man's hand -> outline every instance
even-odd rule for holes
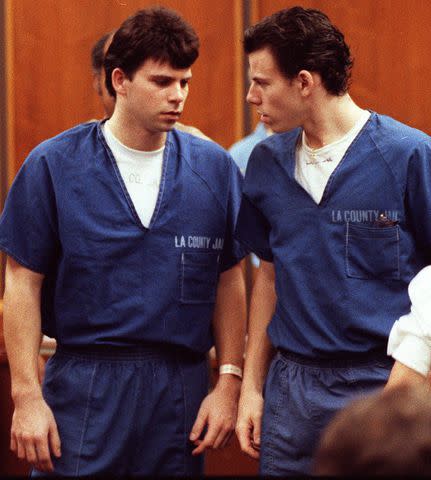
[[[237,409],[240,387],[240,379],[231,375],[221,375],[214,390],[203,400],[189,438],[196,446],[191,454],[196,455],[203,453],[205,449],[210,448],[216,449],[225,447],[234,431],[237,414]],[[203,439],[199,438],[204,430],[207,425],[207,431]]]
[[[61,457],[61,445],[56,423],[52,412],[41,396],[37,398],[16,400],[12,421],[10,446],[12,451],[16,453],[17,457],[25,460],[38,470],[45,472],[53,471],[53,464],[51,458],[51,453],[56,457]]]
[[[244,452],[253,458],[258,459],[259,457],[260,444],[261,426],[264,402],[263,397],[259,392],[251,393],[242,391],[239,404],[238,418],[236,428],[236,432],[242,451]]]

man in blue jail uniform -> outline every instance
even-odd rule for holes
[[[35,476],[52,470],[57,475],[126,474],[192,475],[202,473],[202,451],[225,446],[234,428],[242,365],[245,311],[244,284],[239,262],[245,254],[233,238],[234,223],[239,206],[241,174],[227,153],[216,144],[173,129],[183,110],[191,77],[191,66],[198,55],[199,41],[192,27],[173,11],[159,8],[139,11],[124,22],[114,36],[105,59],[106,82],[109,92],[116,97],[115,110],[108,121],[82,124],[38,145],[26,160],[11,188],[0,223],[0,247],[8,255],[4,304],[4,331],[12,378],[12,394],[15,406],[11,432],[11,449],[35,466]],[[37,357],[41,332],[57,339],[58,350],[48,363],[42,391],[37,378]],[[219,381],[208,396],[206,352],[215,342],[220,368]]]
[[[335,412],[353,397],[385,386],[394,360],[386,355],[388,336],[394,322],[411,309],[407,286],[415,274],[431,262],[431,141],[429,136],[385,116],[360,108],[347,93],[352,61],[343,35],[321,11],[296,7],[278,12],[245,31],[245,50],[249,57],[251,82],[247,100],[257,107],[261,120],[277,133],[255,147],[247,167],[236,231],[239,239],[262,259],[252,296],[244,379],[241,392],[237,428],[242,450],[259,459],[261,473],[271,475],[306,474],[320,433]]]

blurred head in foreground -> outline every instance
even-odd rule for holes
[[[431,475],[431,388],[427,385],[410,386],[402,385],[353,402],[335,416],[322,435],[315,457],[313,474],[320,475]]]

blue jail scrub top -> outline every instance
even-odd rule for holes
[[[275,312],[268,328],[268,334],[275,347],[312,358],[352,355],[375,351],[385,352],[389,331],[395,320],[410,310],[410,304],[407,289],[409,282],[420,269],[431,262],[431,140],[429,136],[385,116],[372,113],[370,119],[358,135],[329,179],[320,203],[316,203],[295,179],[295,149],[301,137],[301,128],[270,137],[255,147],[246,172],[242,201],[236,229],[237,238],[260,258],[274,263],[277,300]]]
[[[245,174],[246,169],[249,158],[256,144],[268,137],[268,134],[263,123],[259,122],[253,132],[240,140],[234,144],[230,147],[229,152],[235,162],[238,166],[242,174]]]
[[[25,267],[45,275],[42,292],[42,333],[57,339],[60,344],[69,346],[109,345],[173,344],[200,353],[206,352],[212,345],[211,323],[219,274],[235,265],[244,255],[241,245],[233,239],[234,226],[240,202],[241,174],[227,153],[216,144],[175,130],[167,134],[159,195],[149,229],[142,225],[132,203],[111,152],[106,144],[99,121],[80,125],[42,143],[32,151],[20,170],[10,190],[0,222],[0,248]]]

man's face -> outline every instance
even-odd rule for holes
[[[141,65],[132,78],[124,80],[124,94],[120,95],[117,92],[117,102],[121,100],[122,108],[134,123],[151,132],[165,132],[172,129],[181,116],[188,93],[188,85],[192,76],[190,68],[182,69],[175,69],[169,63],[161,62],[149,58]]]
[[[300,92],[297,81],[288,79],[281,73],[272,53],[267,47],[249,54],[249,60],[251,84],[247,96],[247,101],[256,106],[262,122],[276,132],[281,132],[286,131],[301,125],[303,120],[303,107]]]

